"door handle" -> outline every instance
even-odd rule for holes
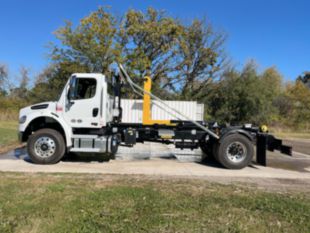
[[[99,109],[97,108],[93,108],[92,115],[94,117],[96,117],[98,115]]]

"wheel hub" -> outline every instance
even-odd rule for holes
[[[55,153],[56,147],[55,141],[52,138],[48,137],[44,136],[46,137],[42,137],[38,138],[34,144],[34,150],[36,155],[42,157],[47,157],[51,156]]]
[[[48,145],[46,144],[42,144],[41,146],[41,150],[44,151],[48,150]]]
[[[240,162],[245,159],[247,152],[246,148],[244,144],[240,142],[234,142],[229,145],[228,146],[226,152],[226,156],[227,154],[228,159],[235,163],[238,162],[236,163]]]

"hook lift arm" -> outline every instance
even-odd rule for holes
[[[252,127],[248,128],[244,126],[242,127],[239,126],[235,127],[229,127],[225,129],[225,133],[220,136],[215,133],[203,125],[198,122],[191,119],[177,110],[169,106],[161,99],[150,92],[150,88],[143,88],[136,84],[130,77],[127,73],[123,66],[119,63],[120,74],[121,78],[128,83],[134,92],[143,97],[147,96],[148,101],[149,96],[156,100],[160,103],[166,108],[163,110],[173,115],[180,120],[183,120],[178,116],[181,116],[185,119],[193,124],[197,127],[201,129],[209,135],[212,136],[216,143],[222,144],[226,139],[228,135],[235,133],[243,135],[249,138],[252,142],[256,144],[257,154],[256,152],[257,163],[266,166],[267,162],[266,157],[266,150],[272,151],[277,150],[284,154],[292,156],[292,147],[288,146],[282,144],[282,140],[277,139],[272,135],[265,132],[268,130],[262,131],[256,127]],[[161,109],[162,107],[157,104]],[[153,121],[155,123],[157,121]],[[153,103],[156,104],[156,102]]]
[[[185,115],[183,114],[179,111],[173,108],[168,105],[161,99],[155,95],[150,92],[145,90],[135,83],[133,81],[127,73],[122,64],[119,64],[119,68],[123,77],[131,87],[135,93],[136,93],[141,96],[145,95],[149,95],[150,96],[154,99],[161,103],[161,104],[167,108],[168,109],[164,109],[166,112],[171,113],[172,111],[177,118],[181,120],[177,115],[181,116],[185,119],[192,123],[201,129],[206,132],[211,136],[216,139],[219,139],[219,136],[209,129],[198,122],[193,120]]]

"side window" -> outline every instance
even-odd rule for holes
[[[78,78],[77,80],[77,84],[75,90],[75,100],[86,99],[88,99],[94,97],[96,92],[96,79],[90,78]]]

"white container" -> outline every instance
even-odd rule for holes
[[[143,100],[125,99],[121,99],[121,106],[123,111],[122,122],[127,123],[142,123],[143,107]],[[202,121],[204,113],[204,105],[198,103],[194,101],[164,101],[167,105],[177,110],[191,119],[197,121]],[[162,104],[156,100],[152,102],[151,107],[152,119],[157,120],[179,120],[178,117],[182,120],[187,120],[181,116],[170,111],[169,112],[165,111],[166,107]]]

